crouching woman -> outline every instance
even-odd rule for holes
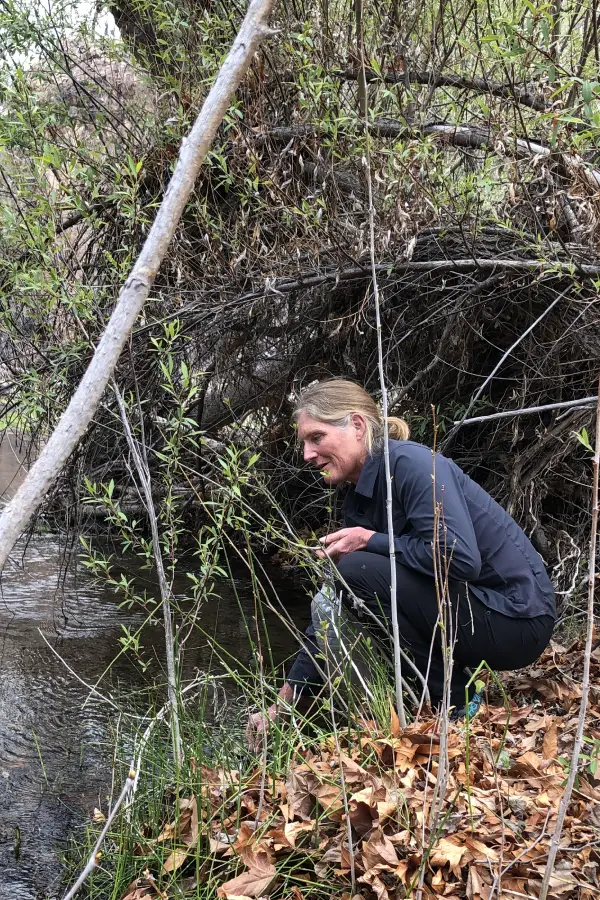
[[[440,704],[444,687],[444,666],[439,620],[439,606],[434,573],[434,551],[442,561],[442,578],[447,579],[448,628],[453,645],[451,704],[464,708],[468,678],[465,668],[475,669],[483,660],[494,670],[518,669],[536,661],[550,640],[556,616],[554,591],[541,558],[519,526],[502,507],[452,461],[421,444],[408,440],[408,427],[402,419],[388,419],[397,596],[396,600],[401,644],[427,681],[433,706]],[[376,401],[360,386],[348,380],[337,379],[320,382],[303,392],[294,413],[305,460],[318,468],[326,485],[349,485],[343,502],[344,528],[322,539],[325,554],[335,561],[342,587],[342,603],[367,625],[376,616],[388,639],[391,632],[390,565],[383,444],[383,420]],[[314,659],[318,653],[313,624],[278,696],[285,704],[321,679]],[[277,702],[269,708],[266,719],[259,713],[249,718],[249,736],[265,730],[278,711]],[[355,610],[352,594],[362,601]]]

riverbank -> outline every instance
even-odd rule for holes
[[[110,790],[115,749],[120,733],[117,713],[95,696],[86,685],[96,685],[104,696],[118,696],[124,710],[146,712],[149,702],[160,702],[164,681],[164,635],[162,627],[147,623],[139,634],[139,654],[121,653],[125,628],[135,635],[147,617],[143,610],[123,607],[112,589],[93,579],[77,562],[77,554],[54,535],[34,536],[14,554],[15,563],[3,572],[0,622],[0,900],[33,900],[62,897],[63,859],[70,834],[77,835],[95,807],[103,805]],[[243,666],[251,660],[251,650],[240,617],[239,604],[252,609],[253,592],[245,572],[238,571],[230,581],[219,584],[219,593],[203,611],[204,638],[198,635],[187,649],[182,677],[189,679],[198,670],[218,672],[212,645],[226,643]],[[118,571],[152,593],[156,584],[136,557],[120,556]],[[278,663],[290,653],[290,633],[266,610],[274,658]],[[304,591],[286,581],[286,596],[291,615],[301,622],[307,602]],[[189,579],[176,578],[174,588],[177,599],[189,591]],[[272,570],[270,577],[275,581],[281,573]]]
[[[538,896],[574,738],[581,683],[582,645],[565,648],[553,645],[533,668],[502,680],[506,698],[492,688],[489,703],[473,720],[450,726],[446,738],[438,720],[425,716],[402,731],[392,711],[383,722],[354,717],[334,720],[322,705],[277,726],[263,754],[249,754],[241,731],[247,710],[239,704],[223,707],[215,725],[207,725],[203,713],[208,696],[187,706],[182,722],[186,747],[184,767],[178,774],[173,768],[168,728],[157,728],[141,765],[139,785],[132,808],[116,820],[82,895],[97,900],[152,900],[156,898],[259,897],[285,898],[330,897],[400,898],[452,896],[480,900]],[[592,690],[576,789],[569,810],[549,897],[589,900],[597,896],[600,836],[600,687],[600,653],[594,652]],[[105,804],[88,823],[85,840],[73,846],[68,858],[71,878],[84,863],[109,811]],[[127,776],[124,757],[118,771],[121,779]]]

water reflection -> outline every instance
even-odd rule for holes
[[[70,826],[100,803],[108,791],[107,747],[110,743],[108,707],[88,698],[88,690],[66,669],[65,663],[88,683],[94,683],[116,657],[121,626],[139,624],[142,616],[119,608],[114,594],[94,584],[76,565],[75,554],[57,538],[36,536],[16,552],[2,575],[0,595],[0,900],[29,900],[56,896],[60,882],[59,854]],[[202,625],[242,663],[249,661],[249,647],[232,587],[224,586],[220,598],[204,606]],[[121,690],[136,690],[162,676],[162,633],[159,627],[145,629],[142,642],[152,662],[145,674],[131,657],[123,654],[112,667],[105,689],[118,684]],[[24,473],[18,448],[5,440],[0,446],[0,487],[10,484],[11,494]],[[292,649],[289,635],[275,617],[269,617],[268,627],[276,659],[283,659]],[[215,662],[209,642],[194,637],[195,643],[186,656],[187,665],[204,669]],[[294,618],[302,620],[308,605],[302,590],[284,585],[286,601]],[[254,605],[242,572],[236,586],[241,602],[250,612]],[[125,572],[141,577],[133,559],[120,561]],[[64,662],[48,648],[40,630]],[[14,850],[20,834],[20,853]],[[184,581],[175,590],[185,591]]]

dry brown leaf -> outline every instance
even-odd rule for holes
[[[367,884],[375,894],[379,900],[386,900],[390,897],[387,887],[381,877],[384,873],[388,876],[392,874],[392,870],[385,864],[381,864],[372,868],[362,876],[358,878],[358,882]],[[392,892],[393,897],[396,892]]]
[[[379,827],[368,840],[362,844],[362,855],[364,867],[367,871],[378,865],[387,865],[395,868],[398,863],[398,858],[396,854],[395,848],[389,837],[383,834],[382,830]]]
[[[433,849],[429,858],[431,865],[443,866],[449,864],[451,869],[460,876],[460,867],[462,859],[468,849],[465,843],[462,842],[458,843],[450,839],[442,838],[438,842]]]
[[[276,875],[276,871],[274,866],[272,866],[272,871],[269,875],[261,874],[250,871],[244,873],[218,887],[217,892],[217,896],[229,900],[233,898],[246,897],[261,897],[267,894],[273,886]]]
[[[144,876],[133,881],[126,890],[126,894],[122,896],[122,900],[156,900],[162,896],[156,887],[153,877],[148,878],[145,874]]]
[[[326,783],[317,785],[313,790],[314,796],[322,807],[325,815],[330,819],[339,821],[343,817],[344,807],[341,786],[337,784]]]
[[[314,775],[306,764],[292,768],[286,783],[288,802],[289,818],[295,818],[296,817],[306,821],[311,819],[311,815],[314,807],[314,799],[313,790],[316,779]]]
[[[490,886],[485,883],[482,878],[481,873],[477,866],[470,866],[467,879],[466,892],[467,900],[489,900],[490,892]]]
[[[240,853],[240,858],[248,869],[256,875],[265,877],[274,870],[273,861],[273,853],[266,845],[262,843],[252,846],[247,846],[242,849]]]
[[[313,823],[304,823],[295,822],[291,823],[287,823],[284,827],[284,835],[291,848],[295,848],[298,835],[305,832],[310,832],[314,831],[315,827]]]
[[[137,888],[123,896],[122,900],[154,900],[160,896],[151,886],[143,887]]]
[[[474,856],[474,858],[484,857],[492,862],[498,862],[499,857],[497,852],[480,841],[466,836],[465,843],[468,848]]]
[[[173,822],[167,824],[160,833],[158,837],[148,842],[150,845],[157,843],[169,841],[173,840],[175,836],[177,829],[177,822]]]
[[[558,731],[556,722],[553,722],[546,732],[544,736],[542,747],[542,757],[547,760],[556,759],[558,756]]]
[[[393,737],[398,737],[401,735],[402,731],[398,715],[396,711],[394,703],[390,699],[390,731]]]
[[[163,865],[163,872],[168,873],[176,871],[185,861],[188,855],[188,850],[178,849],[171,853]]]
[[[217,838],[209,837],[209,846],[211,854],[216,854],[227,853],[228,850],[230,855],[234,854],[233,853],[232,847],[231,843],[220,840]]]

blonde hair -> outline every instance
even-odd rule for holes
[[[384,422],[379,407],[371,395],[358,384],[347,379],[329,379],[320,382],[306,389],[300,396],[294,411],[295,420],[303,412],[315,420],[341,427],[347,427],[352,414],[357,413],[363,416],[366,424],[365,445],[368,453],[378,452],[383,446]],[[405,440],[409,438],[410,430],[408,425],[403,419],[396,417],[388,417],[388,431],[390,439]]]

